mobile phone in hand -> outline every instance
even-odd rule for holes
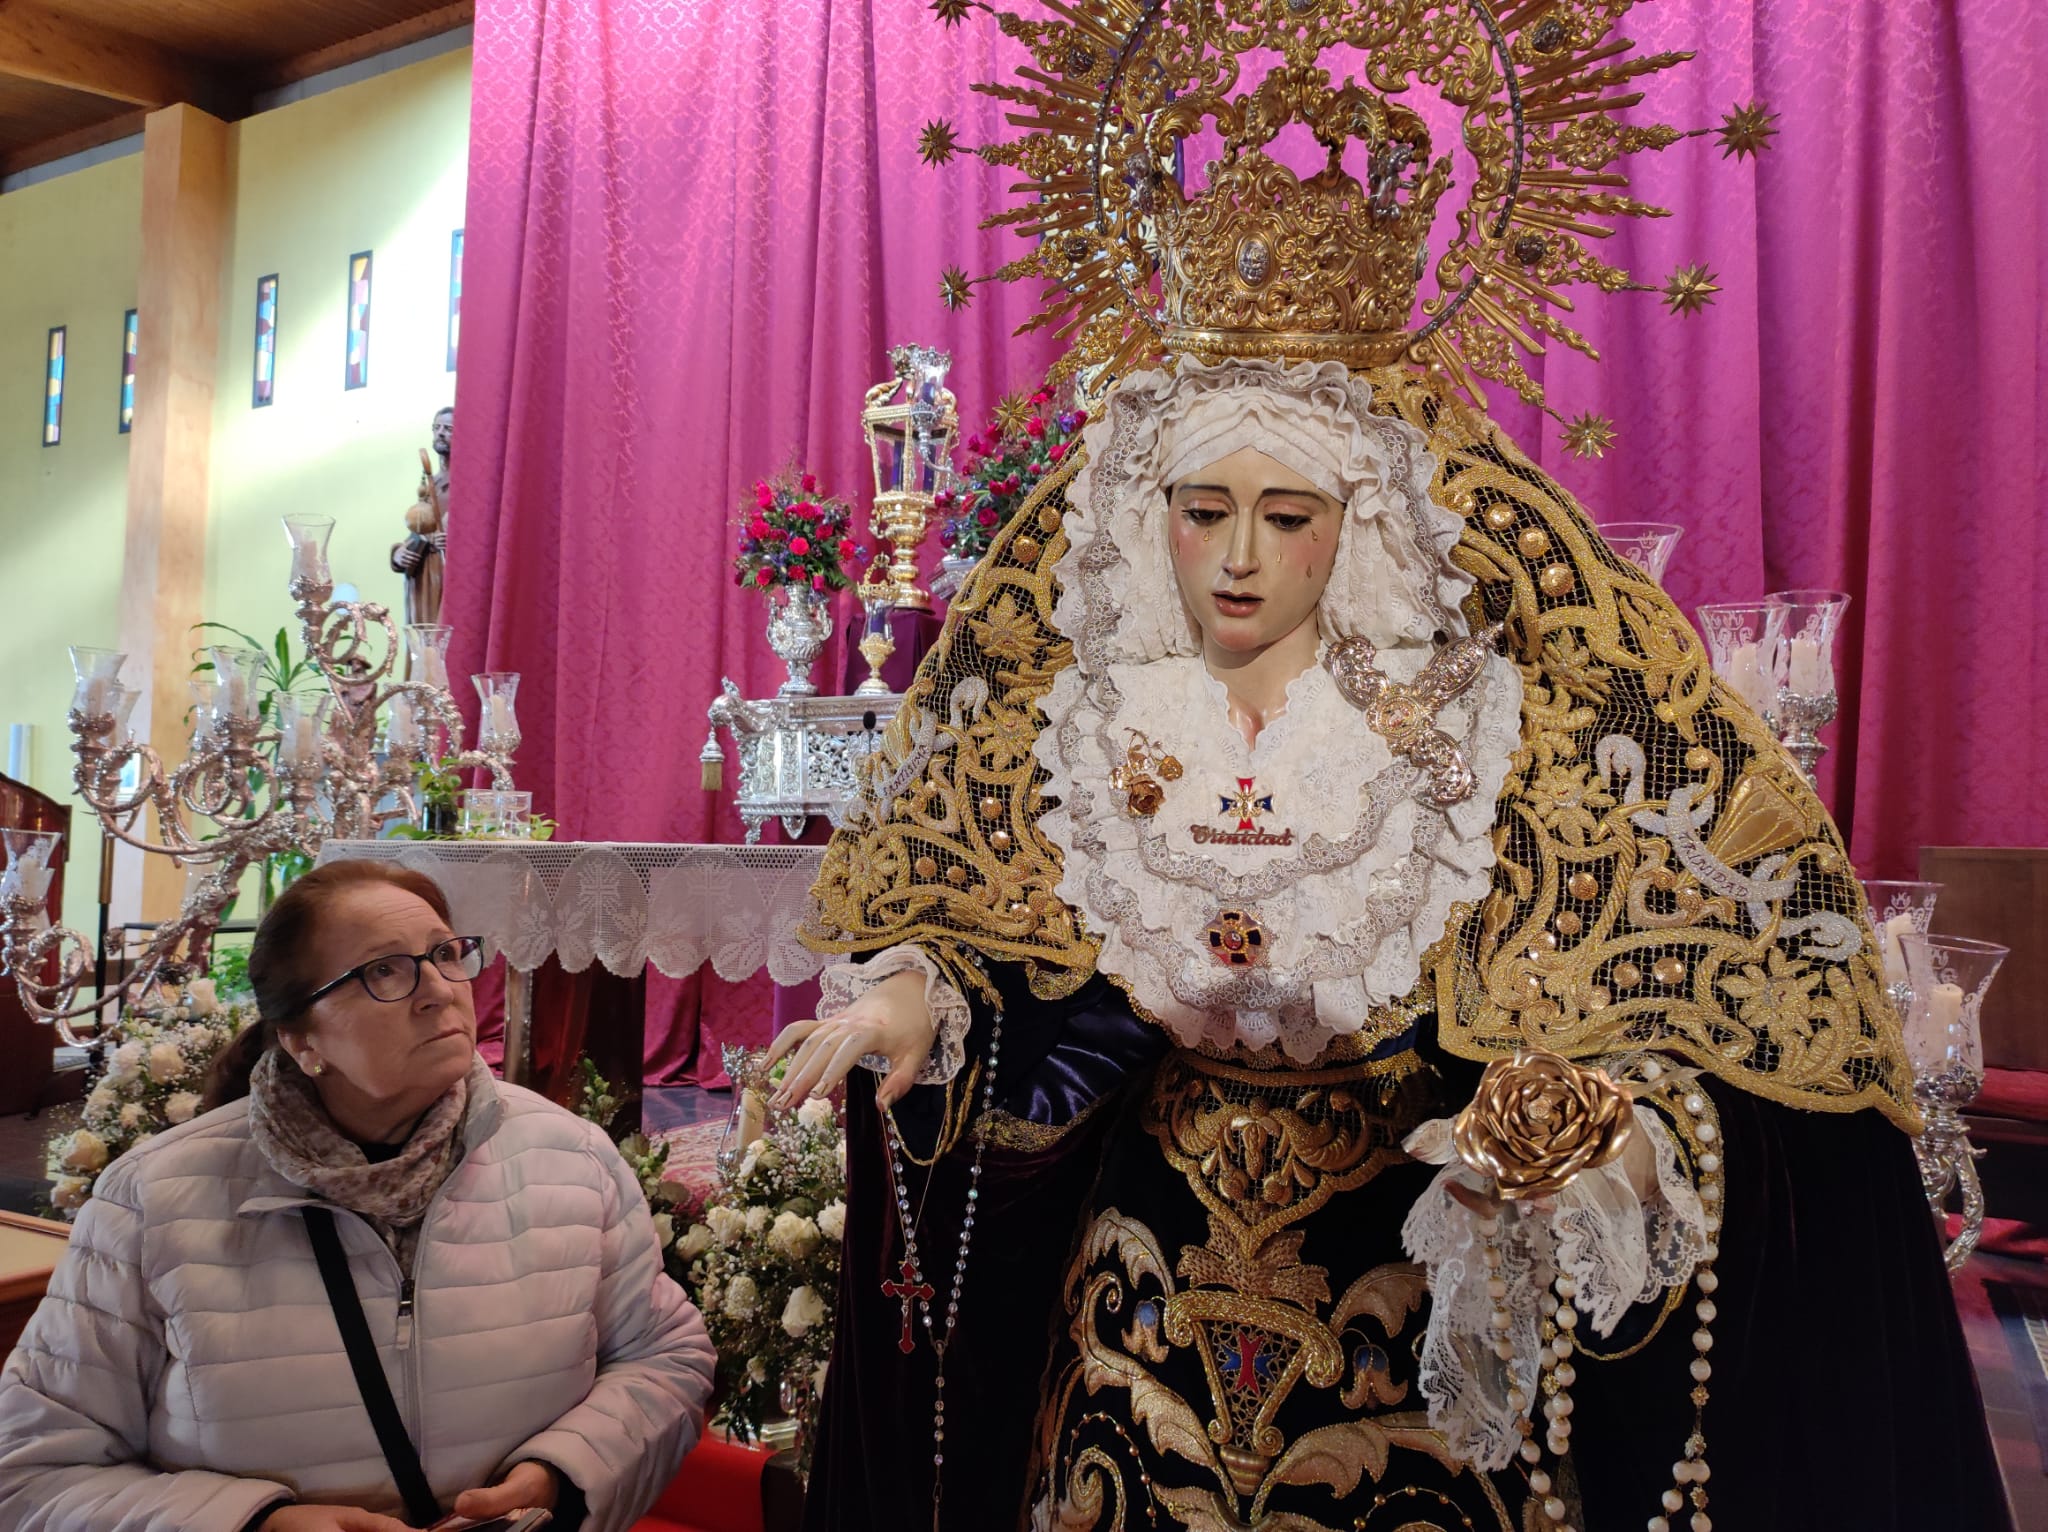
[[[511,1512],[499,1517],[484,1521],[478,1521],[452,1514],[433,1524],[426,1532],[538,1532],[552,1521],[551,1511],[536,1508]]]

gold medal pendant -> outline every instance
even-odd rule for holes
[[[1224,967],[1247,968],[1260,966],[1265,960],[1268,937],[1265,929],[1248,911],[1227,909],[1219,912],[1204,932],[1211,953]]]

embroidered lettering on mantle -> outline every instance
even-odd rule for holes
[[[1273,832],[1254,829],[1246,830],[1227,830],[1204,825],[1190,825],[1190,833],[1197,844],[1288,847],[1294,844],[1295,838],[1291,828]]]

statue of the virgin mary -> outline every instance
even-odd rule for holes
[[[1479,376],[1540,398],[1510,344],[1579,339],[1549,308],[1566,284],[1629,285],[1587,249],[1603,218],[1636,211],[1612,165],[1678,134],[1620,124],[1609,88],[1669,64],[1610,36],[1626,2],[1083,0],[1042,21],[1003,20],[1031,51],[1020,140],[981,153],[1032,178],[1040,243],[1010,274],[1055,280],[1077,344],[1065,368],[1102,384],[1083,436],[969,575],[825,864],[812,943],[860,958],[827,973],[825,1015],[784,1034],[790,1100],[848,1077],[850,1192],[840,1318],[807,1509],[812,1529],[1613,1529],[2004,1528],[2003,1496],[1911,1151],[1911,1081],[1861,896],[1835,828],[1788,756],[1707,663],[1680,613],[1474,405]],[[1456,111],[1477,169],[1420,325],[1411,326],[1433,210],[1451,180],[1421,117],[1391,97],[1426,84]],[[1305,180],[1266,153],[1286,124],[1305,124],[1330,158]],[[1180,141],[1211,130],[1222,150],[1199,193],[1169,174]],[[1365,83],[1335,82],[1317,57],[1342,48]],[[1278,58],[1256,87],[1237,91],[1243,59]]]

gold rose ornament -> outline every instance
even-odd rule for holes
[[[1495,1181],[1500,1199],[1513,1202],[1556,1194],[1583,1171],[1606,1165],[1623,1154],[1634,1126],[1632,1093],[1601,1070],[1581,1065],[1547,1051],[1523,1050],[1510,1059],[1496,1059],[1486,1067],[1473,1100],[1453,1119],[1452,1140],[1459,1157],[1469,1168]]]

